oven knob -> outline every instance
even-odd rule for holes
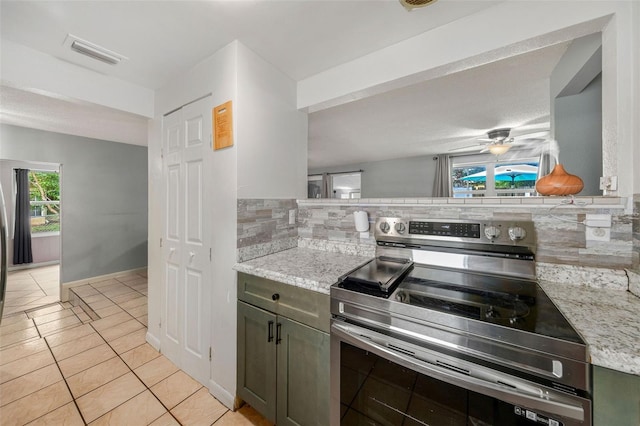
[[[406,228],[405,224],[401,222],[396,224],[395,225],[395,229],[399,234],[403,234],[405,232]]]
[[[490,225],[491,226],[486,226],[484,230],[484,233],[487,238],[491,240],[495,239],[499,237],[501,233],[500,229],[496,226]]]
[[[388,222],[382,222],[380,225],[380,230],[385,233],[388,233],[390,229],[390,226]]]
[[[523,240],[526,236],[526,231],[521,227],[517,226],[512,228],[511,229],[510,227],[508,232],[509,236],[512,241],[516,241]]]

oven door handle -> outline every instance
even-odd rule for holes
[[[585,408],[577,399],[583,399],[537,387],[533,384],[503,373],[484,371],[481,378],[468,375],[443,366],[427,362],[409,354],[409,349],[407,354],[392,349],[373,340],[367,334],[373,335],[378,334],[370,330],[333,322],[331,326],[331,334],[337,337],[342,341],[371,352],[396,363],[433,378],[516,405],[522,405],[530,409],[580,421],[585,421]],[[425,349],[425,352],[434,352]],[[383,334],[378,336],[386,338]],[[362,330],[363,334],[357,332]],[[501,380],[503,384],[497,383]]]

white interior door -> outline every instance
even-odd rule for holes
[[[210,310],[208,304],[211,298],[211,224],[204,218],[207,205],[206,187],[208,183],[206,161],[210,150],[211,122],[211,97],[206,97],[166,116],[163,121],[163,164],[166,194],[166,220],[163,241],[164,285],[161,330],[161,349],[164,354],[186,372],[203,384],[207,384],[210,373],[209,349],[210,345]]]

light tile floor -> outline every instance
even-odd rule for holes
[[[147,278],[141,275],[131,274],[93,283],[73,289],[72,302],[56,303],[39,308],[4,316],[0,329],[0,424],[5,425],[170,425],[255,425],[266,426],[271,425],[247,404],[235,413],[229,410],[209,394],[208,390],[179,369],[145,341],[147,317]]]
[[[59,265],[52,265],[43,267],[18,270],[9,272],[7,276],[7,285],[3,315],[5,316],[14,313],[32,309],[55,302],[60,301],[59,284],[59,276],[60,272]]]

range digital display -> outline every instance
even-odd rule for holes
[[[458,223],[410,221],[409,224],[409,234],[422,235],[444,236],[468,238],[480,238],[480,224],[476,223]]]

